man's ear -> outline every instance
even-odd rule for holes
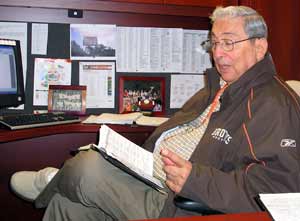
[[[255,39],[255,47],[257,60],[259,60],[263,59],[268,49],[268,43],[266,39],[267,38],[257,38],[259,39]]]

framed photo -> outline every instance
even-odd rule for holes
[[[146,113],[148,115],[159,116],[163,116],[165,113],[165,77],[152,77],[130,76],[121,76],[119,79],[119,113],[140,112]]]
[[[65,112],[73,114],[82,115],[84,115],[86,111],[86,86],[80,86],[58,85],[49,85],[48,100],[48,111],[51,112]]]

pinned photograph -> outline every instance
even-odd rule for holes
[[[90,60],[116,60],[116,25],[89,24],[70,24],[70,55],[73,60],[79,59]]]
[[[48,104],[48,111],[51,112],[65,112],[78,115],[84,115],[86,111],[86,86],[56,85],[49,85]]]
[[[164,115],[165,109],[165,77],[149,77],[127,76],[121,76],[119,80],[119,92],[120,96],[119,101],[119,112],[121,113],[138,112],[142,112],[147,115],[160,116]]]

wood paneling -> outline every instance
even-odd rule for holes
[[[269,47],[271,52],[279,74],[281,76],[286,80],[291,79],[296,79],[300,80],[300,69],[299,65],[300,53],[300,45],[299,41],[300,37],[300,18],[299,9],[300,9],[298,0],[285,0],[283,5],[282,2],[275,1],[270,5],[262,0],[261,3],[262,14],[264,15],[269,26]]]
[[[150,3],[160,4],[164,4],[164,0],[104,0],[106,1],[121,2],[125,2],[129,3],[127,2],[134,3],[145,3],[150,4],[148,3],[152,4]]]
[[[268,39],[269,43],[269,49],[272,55],[276,67],[279,75],[285,80],[294,79],[300,80],[300,68],[299,64],[300,56],[300,4],[298,0],[273,1],[269,0],[241,0],[240,2],[241,4],[256,8],[262,15],[265,19],[269,29],[269,35]]]
[[[42,8],[53,9],[77,9],[94,11],[117,12],[129,13],[146,14],[171,15],[180,16],[207,17],[211,12],[214,8],[214,6],[199,7],[195,6],[176,5],[158,4],[148,4],[136,3],[120,2],[106,1],[84,0],[70,0],[66,1],[60,0],[25,0],[27,1],[19,0],[0,0],[0,6],[28,7],[33,8],[37,8],[44,9]]]
[[[146,14],[127,13],[115,12],[114,13],[103,11],[83,11],[83,18],[69,18],[67,9],[60,9],[36,8],[14,7],[10,7],[0,6],[0,21],[12,21],[35,22],[62,23],[70,23],[107,24],[115,24],[121,26],[154,27],[158,27],[177,28],[175,27],[190,29],[208,29],[210,25],[208,17],[177,16]]]
[[[236,5],[238,4],[238,0],[183,0],[185,1],[181,0],[102,0],[105,1],[114,2],[133,3],[160,4],[165,4],[189,6],[193,6],[210,7],[214,7],[220,5],[226,6],[227,5]]]
[[[234,5],[238,5],[238,0],[200,0],[183,0],[185,1],[179,0],[164,0],[166,4],[184,5],[194,6],[209,7],[221,6]]]

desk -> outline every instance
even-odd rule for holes
[[[185,217],[171,218],[153,219],[149,220],[149,219],[146,221],[156,221],[154,220],[161,221],[272,221],[271,217],[269,216],[267,212],[259,212],[255,213],[245,213],[233,214],[219,215],[201,216]]]
[[[31,221],[40,220],[44,211],[35,209],[31,203],[27,203],[20,199],[10,192],[9,187],[9,182],[11,175],[15,172],[25,170],[38,170],[47,166],[61,167],[65,160],[71,157],[70,151],[75,150],[79,147],[85,145],[98,142],[98,137],[99,125],[86,125],[79,123],[73,124],[61,125],[12,131],[0,129],[0,206],[1,210],[0,217],[0,221],[8,221],[29,220]],[[153,131],[155,127],[138,126],[110,125],[110,127],[137,144],[141,145],[145,140]]]
[[[38,170],[47,166],[60,167],[66,159],[71,158],[70,150],[74,150],[81,146],[91,143],[98,143],[98,137],[99,125],[86,125],[78,123],[76,124],[70,124],[13,131],[5,130],[0,130],[0,206],[1,210],[0,217],[0,221],[19,221],[27,220],[34,221],[41,220],[44,210],[35,209],[31,203],[28,203],[18,198],[9,191],[9,179],[14,172],[24,170]],[[203,221],[271,221],[271,218],[265,213],[245,213],[243,214],[230,214],[226,215],[193,217],[166,219],[158,219],[161,221],[192,221],[196,220]],[[153,127],[114,125],[110,125],[110,127],[124,136],[136,143],[140,145],[144,142],[147,137],[152,133],[155,128]]]

